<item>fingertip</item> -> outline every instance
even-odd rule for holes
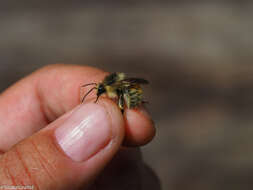
[[[104,106],[108,110],[114,113],[108,114],[115,116],[110,120],[115,123],[113,126],[118,126],[118,129],[116,130],[122,130],[116,134],[120,134],[121,137],[124,137],[123,145],[128,146],[132,146],[132,147],[145,145],[146,144],[150,142],[154,137],[156,133],[156,131],[153,120],[151,118],[150,114],[149,114],[144,106],[142,106],[137,109],[126,109],[124,114],[122,116],[122,114],[116,103],[112,100],[107,98],[101,97],[98,102],[100,104]],[[95,99],[91,99],[90,101],[94,100]],[[124,126],[123,128],[119,126]]]
[[[141,107],[137,109],[127,109],[125,112],[125,127],[126,133],[124,141],[124,145],[129,146],[140,146],[144,145],[148,143],[154,138],[156,131],[153,120],[152,121],[151,117],[144,107]]]
[[[119,128],[118,130],[122,130],[122,132],[117,134],[123,134],[120,136],[124,136],[124,138],[123,145],[132,147],[145,145],[146,144],[150,142],[154,137],[156,133],[156,131],[154,123],[150,115],[147,110],[144,106],[140,106],[139,108],[135,109],[126,109],[124,114],[122,115],[121,111],[120,110],[113,100],[106,98],[101,97],[99,100],[99,103],[108,108],[106,109],[115,113],[113,113],[109,114],[114,116],[114,118],[111,118],[112,122],[119,123],[120,123],[124,122],[124,126],[123,130]],[[112,107],[109,110],[108,107]],[[118,126],[114,124],[113,126]]]

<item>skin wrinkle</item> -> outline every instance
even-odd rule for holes
[[[12,185],[16,185],[16,182],[14,177],[11,173],[8,167],[8,158],[9,157],[5,156],[3,158],[4,162],[3,160],[4,168],[3,167],[4,171],[5,176],[6,174],[7,179],[10,179],[12,183]]]
[[[47,168],[44,163],[46,163],[46,165],[50,167],[50,165],[46,158],[44,158],[44,157],[40,152],[38,149],[38,148],[35,142],[33,141],[35,140],[31,140],[31,144],[33,145],[34,149],[37,153],[38,154],[40,159],[38,159],[39,162],[44,170],[50,178],[51,179],[55,182],[56,182],[56,180],[54,176],[52,175],[51,174]]]
[[[42,119],[45,121],[45,125],[50,123],[51,121],[51,119],[49,119],[48,114],[47,115],[45,109],[46,111],[46,109],[43,103],[44,103],[43,99],[40,92],[39,93],[38,87],[38,85],[36,89],[35,88],[35,92],[37,99],[37,101],[41,103],[40,104],[39,107],[41,115],[42,115]],[[53,113],[51,112],[50,112],[51,114]]]
[[[43,86],[44,86],[45,80],[53,81],[60,81],[60,83],[55,83],[58,84],[59,94],[63,94],[65,96],[69,90],[67,89],[72,89],[73,87],[77,91],[73,94],[77,94],[77,96],[71,96],[71,100],[67,101],[68,102],[74,102],[76,103],[72,103],[71,107],[74,107],[80,103],[79,97],[81,84],[78,84],[76,89],[72,86],[75,84],[70,85],[70,87],[68,87],[67,83],[73,76],[68,73],[70,72],[66,72],[66,67],[68,67],[68,65],[57,64],[55,65],[50,65],[45,67],[38,71],[38,75],[36,78],[35,90],[39,101],[41,105],[41,112],[44,113],[47,122],[49,123],[53,121],[59,117],[61,115],[65,113],[70,109],[66,108],[63,103],[59,102],[55,102],[57,105],[59,112],[58,114],[49,102],[47,102],[47,94],[44,93],[45,90]],[[58,79],[59,76],[62,76],[62,72],[63,72],[67,73],[64,75],[66,79],[63,80],[63,76]],[[58,100],[60,100],[62,96],[59,96]],[[78,66],[72,65],[75,67],[80,67]],[[74,98],[77,100],[73,101],[73,99]],[[68,98],[67,94],[65,98]]]
[[[10,173],[10,170],[6,167],[5,169],[6,173],[5,174],[7,178],[7,179],[11,179],[12,185],[17,185],[15,181],[15,180],[14,176]]]
[[[42,78],[43,80],[43,74],[45,73],[38,73],[42,75],[37,77],[38,78],[35,84],[35,92],[37,99],[37,100],[40,104],[40,110],[42,114],[42,118],[44,118],[47,123],[48,124],[55,120],[58,116],[57,115],[53,110],[54,110],[46,101],[46,96],[41,88],[43,85],[43,83],[44,81],[41,82]]]
[[[56,141],[56,138],[54,138],[54,129],[46,129],[45,127],[46,132],[44,134],[45,138],[46,136],[46,141],[49,142],[50,140],[50,143],[48,143],[48,146],[52,148],[49,149],[54,149],[54,153],[57,154],[59,153],[62,154],[62,150],[61,149]],[[53,160],[48,160],[48,161],[50,164],[51,168],[55,170],[56,172],[57,170],[57,160],[55,159]]]
[[[39,188],[37,184],[33,178],[29,169],[28,168],[28,167],[25,162],[25,161],[22,156],[18,149],[18,147],[17,145],[14,149],[15,152],[17,156],[17,159],[21,162],[24,169],[25,173],[28,177],[29,179],[35,187],[35,188],[39,190]]]

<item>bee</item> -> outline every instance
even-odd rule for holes
[[[95,102],[96,103],[101,95],[105,93],[109,98],[113,99],[117,99],[117,101],[118,105],[123,115],[125,106],[130,109],[138,107],[141,104],[146,102],[147,101],[143,101],[143,93],[142,89],[140,85],[150,83],[146,80],[141,78],[126,78],[125,74],[123,73],[119,73],[115,72],[115,73],[110,74],[105,77],[102,82],[98,83],[91,83],[83,85],[82,87],[85,87],[90,85],[94,85],[96,86],[92,88],[83,96],[82,101],[83,103],[88,94],[94,90],[96,90],[96,94],[97,96]]]

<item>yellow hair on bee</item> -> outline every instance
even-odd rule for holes
[[[118,77],[119,82],[120,81],[124,79],[125,79],[125,74],[123,73],[117,73]]]
[[[110,86],[105,86],[107,96],[110,98],[116,98],[117,96],[117,92],[116,94],[115,88],[114,88]]]

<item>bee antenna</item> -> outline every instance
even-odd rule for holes
[[[97,83],[90,83],[88,84],[83,85],[80,87],[85,87],[91,85],[97,85]]]
[[[90,93],[95,89],[97,88],[95,87],[94,87],[91,89],[86,93],[82,99],[82,101],[83,103],[85,99],[89,93]]]

